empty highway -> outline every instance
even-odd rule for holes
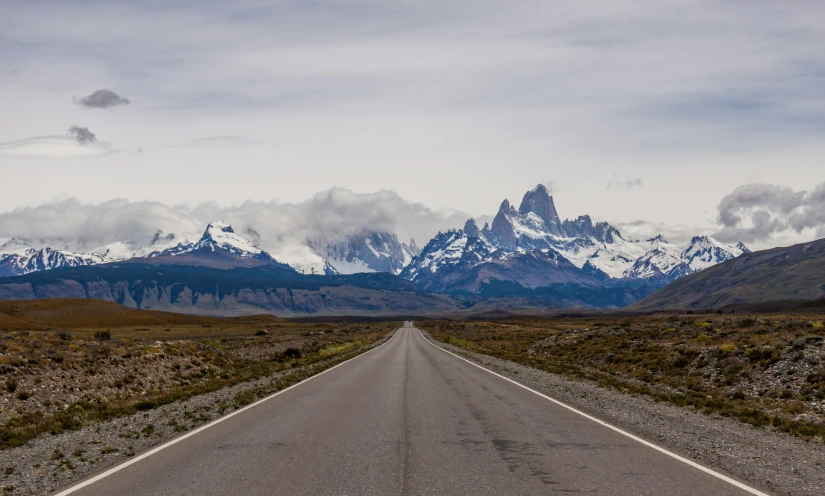
[[[732,495],[755,494],[624,435],[433,346],[409,323],[381,346],[184,439],[172,443],[124,467],[100,475],[60,493],[86,496],[207,495],[520,495],[570,493],[616,495]]]

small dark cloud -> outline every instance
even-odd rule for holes
[[[611,189],[624,187],[630,189],[643,186],[643,182],[641,178],[632,178],[634,179],[617,180],[611,181],[606,185],[606,189]]]
[[[131,103],[129,99],[121,96],[110,90],[106,89],[99,89],[90,95],[83,97],[74,99],[75,103],[88,109],[92,109],[99,108],[103,109],[120,105],[127,105]]]
[[[68,135],[76,140],[79,144],[83,145],[95,143],[98,141],[96,135],[87,128],[74,125],[68,129]]]

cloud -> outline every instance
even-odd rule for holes
[[[776,235],[789,232],[800,233],[805,230],[814,230],[819,234],[825,233],[825,183],[821,183],[810,191],[795,191],[789,187],[769,184],[751,184],[740,186],[723,198],[718,206],[718,219],[723,227],[716,235],[720,240],[765,241]]]
[[[543,183],[542,183],[545,187],[547,189],[548,193],[552,195],[556,190],[557,189],[557,185],[555,181],[554,180],[550,180]]]
[[[39,136],[20,140],[0,143],[0,156],[43,158],[63,158],[90,157],[108,154],[112,151],[106,143],[94,141],[83,144],[79,141],[84,138],[76,136]]]
[[[237,136],[227,135],[225,136],[210,136],[197,138],[193,139],[186,143],[175,145],[175,147],[208,147],[227,146],[240,145],[261,144],[265,142],[253,140],[243,136]]]
[[[107,89],[100,89],[87,96],[72,100],[79,105],[88,109],[93,109],[98,108],[103,109],[117,106],[130,104],[131,102],[128,98],[119,96],[117,93]]]
[[[60,246],[71,250],[86,251],[117,241],[134,240],[140,243],[146,242],[159,230],[198,238],[209,221],[222,220],[231,224],[239,232],[255,230],[261,247],[274,253],[283,252],[303,244],[305,240],[333,240],[343,235],[365,229],[394,232],[404,241],[414,238],[422,245],[438,231],[460,227],[470,215],[463,212],[445,209],[433,210],[421,204],[407,201],[394,192],[385,190],[372,193],[358,193],[342,188],[332,188],[300,203],[286,203],[275,200],[266,202],[248,202],[233,206],[221,206],[214,203],[205,203],[194,206],[168,205],[158,202],[133,202],[125,200],[113,200],[102,203],[84,203],[74,199],[52,202],[33,207],[20,208],[0,214],[0,238],[17,236],[29,239],[59,240]]]
[[[72,125],[68,130],[68,134],[76,140],[79,144],[83,145],[92,144],[98,142],[96,135],[90,131],[87,127],[81,127],[76,125]]]
[[[628,222],[611,223],[620,231],[624,239],[629,240],[643,240],[652,238],[659,234],[665,237],[669,242],[678,244],[687,242],[694,236],[706,234],[710,234],[716,229],[712,226],[703,227],[680,224],[666,223],[640,219]]]
[[[634,178],[636,179],[615,180],[608,182],[605,189],[611,189],[623,187],[630,189],[638,187],[642,187],[643,183],[642,178]]]

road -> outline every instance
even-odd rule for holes
[[[753,494],[656,450],[433,346],[408,322],[384,345],[107,475],[91,479],[87,485],[63,491],[79,496],[214,495],[523,495],[561,493],[583,493],[613,495],[732,495]]]

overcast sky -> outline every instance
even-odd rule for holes
[[[387,189],[398,194],[369,197],[401,199],[451,222],[454,209],[474,215],[493,215],[504,197],[514,202],[539,182],[551,185],[562,218],[588,213],[632,232],[711,233],[763,247],[825,235],[825,124],[825,3],[820,0],[749,1],[629,0],[592,1],[510,0],[399,0],[233,1],[3,0],[0,4],[0,212],[73,199],[74,205],[94,206],[113,199],[198,207],[203,201],[233,208],[245,202],[299,205],[317,193],[339,187],[361,195]]]

